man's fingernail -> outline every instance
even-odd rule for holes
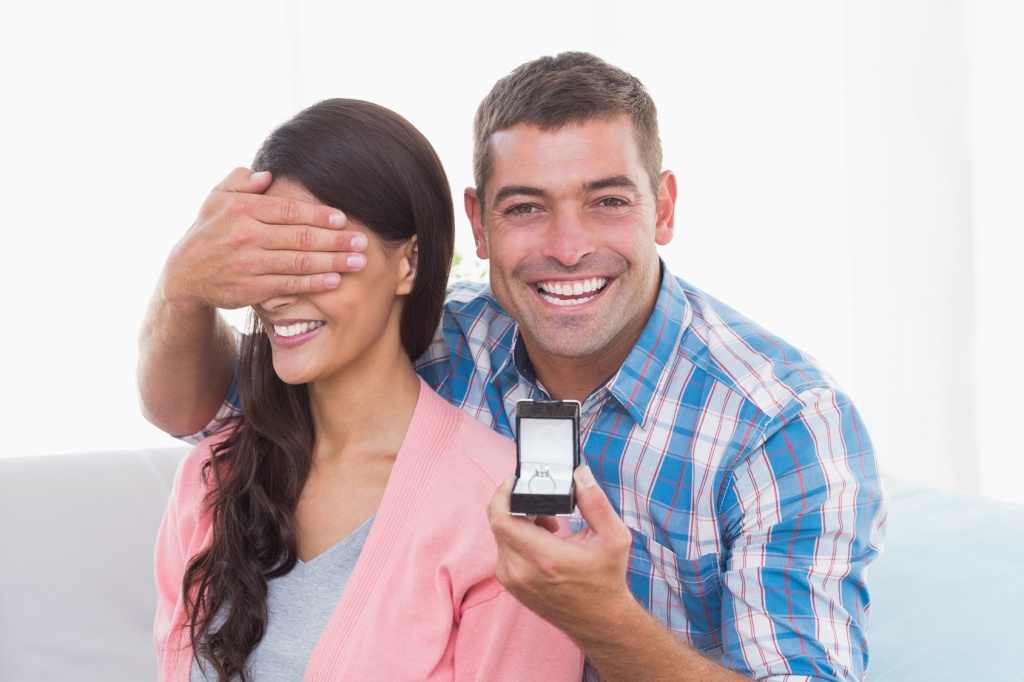
[[[324,278],[324,285],[329,288],[335,288],[340,285],[341,281],[341,275],[337,273],[328,273]]]
[[[328,218],[328,222],[330,226],[335,227],[343,227],[346,221],[345,215],[342,213],[332,213]]]
[[[347,261],[348,266],[352,268],[362,268],[365,264],[365,257],[361,254],[352,254],[348,256]]]
[[[596,485],[596,481],[588,465],[583,465],[577,469],[576,476],[577,484],[582,488],[588,488]]]
[[[352,248],[359,249],[364,249],[368,246],[368,242],[367,237],[363,234],[355,234],[351,239],[350,243]]]
[[[255,181],[261,181],[266,178],[269,173],[268,171],[260,171],[252,173],[251,179]]]

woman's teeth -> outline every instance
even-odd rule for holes
[[[588,279],[571,283],[553,282],[542,282],[538,284],[538,288],[543,298],[552,304],[565,306],[580,305],[593,299],[596,295],[608,282],[607,278],[599,277],[594,277]],[[558,298],[564,296],[583,297],[581,298]],[[595,295],[584,296],[591,293]]]
[[[326,324],[322,321],[307,322],[295,323],[287,326],[281,325],[274,325],[275,334],[282,337],[290,337],[305,333],[318,328]]]

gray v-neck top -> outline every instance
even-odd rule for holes
[[[358,528],[329,549],[307,562],[299,561],[289,574],[268,581],[268,624],[266,634],[249,658],[250,678],[255,682],[276,682],[301,681],[313,650],[338,603],[364,545],[373,521],[373,515]],[[216,679],[212,668],[193,659],[190,682],[203,682]]]

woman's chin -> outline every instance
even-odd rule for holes
[[[275,372],[280,380],[285,384],[294,385],[299,385],[309,383],[315,378],[309,372],[299,368],[275,367]]]

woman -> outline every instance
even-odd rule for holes
[[[313,105],[273,132],[257,154],[253,168],[273,173],[269,194],[332,205],[347,213],[349,227],[366,233],[368,265],[331,292],[275,297],[254,307],[240,353],[239,386],[242,410],[232,428],[199,444],[182,462],[160,532],[155,559],[159,598],[155,635],[163,680],[431,680],[438,679],[579,680],[583,657],[566,636],[517,603],[495,578],[496,549],[484,512],[494,490],[515,465],[513,444],[446,403],[417,377],[411,361],[427,348],[439,323],[454,243],[452,198],[442,166],[431,146],[413,126],[391,111],[366,102],[335,99]]]

